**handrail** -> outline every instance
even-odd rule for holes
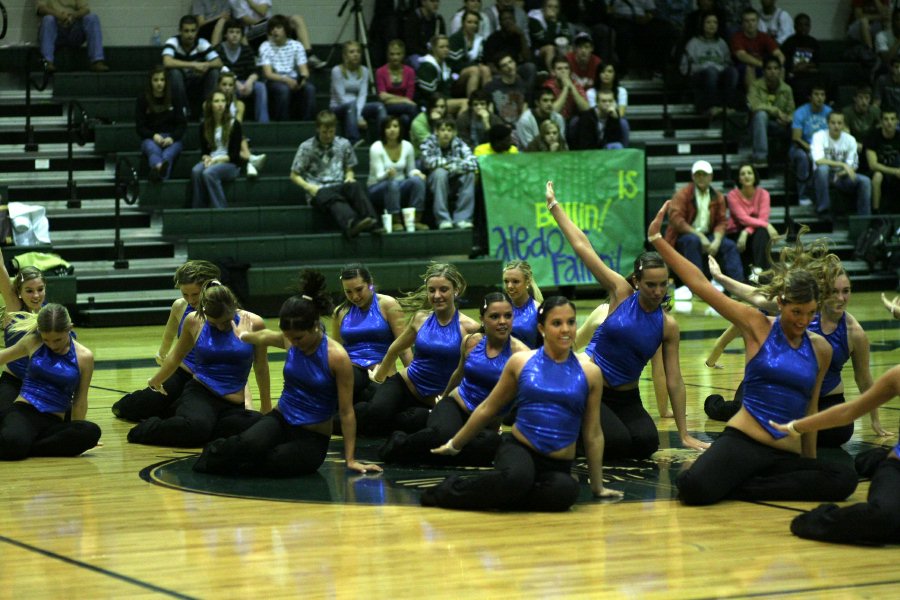
[[[121,156],[116,163],[115,174],[115,232],[114,249],[115,253],[114,268],[119,269],[127,269],[130,265],[125,256],[125,249],[121,234],[121,214],[120,205],[122,200],[131,206],[137,202],[139,195],[139,183],[137,171],[129,159]]]
[[[667,138],[671,138],[675,137],[675,131],[669,108],[669,84],[670,82],[668,65],[664,64],[662,72],[663,80],[663,137]]]
[[[68,172],[67,185],[69,196],[67,203],[67,208],[80,208],[81,204],[77,194],[77,185],[74,178],[74,168],[73,145],[77,142],[79,146],[84,146],[87,141],[88,117],[85,110],[78,100],[70,100],[67,105],[67,168]],[[75,118],[76,111],[80,118],[76,126]]]
[[[35,140],[34,128],[31,122],[32,114],[32,102],[31,93],[32,87],[38,91],[44,91],[49,83],[50,74],[44,69],[41,82],[37,83],[31,76],[31,66],[35,55],[39,55],[39,50],[35,47],[29,47],[26,53],[25,67],[26,97],[26,106],[25,141],[24,150],[27,152],[37,152],[39,147]]]
[[[4,4],[0,1],[0,17],[2,17],[2,25],[0,25],[0,39],[5,38],[7,32],[8,26],[8,17],[7,10]]]

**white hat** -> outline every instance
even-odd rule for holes
[[[708,161],[704,160],[699,160],[694,163],[691,170],[692,175],[700,171],[711,174],[713,173],[712,167]]]

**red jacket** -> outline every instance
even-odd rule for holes
[[[667,241],[674,246],[678,236],[692,232],[692,225],[697,214],[697,206],[695,200],[695,185],[691,183],[676,192],[672,198],[668,210],[668,224],[665,235]],[[724,195],[710,187],[710,208],[709,229],[710,233],[720,232],[724,235],[726,227],[726,207]]]

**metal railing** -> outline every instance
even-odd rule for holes
[[[25,142],[24,149],[27,152],[34,152],[38,151],[39,147],[35,140],[34,128],[32,124],[32,89],[42,92],[46,89],[50,78],[50,74],[46,70],[42,70],[40,82],[36,81],[32,76],[32,67],[35,57],[40,57],[39,49],[34,47],[29,47],[26,53],[25,66],[26,102]]]
[[[119,269],[125,269],[129,268],[129,262],[125,257],[125,249],[121,234],[121,201],[133,206],[139,199],[139,181],[137,171],[128,158],[120,157],[116,163],[115,176],[115,232],[114,249],[115,253],[114,268]]]
[[[74,178],[74,164],[73,147],[76,143],[81,147],[87,143],[90,132],[90,123],[87,113],[78,100],[70,100],[67,105],[67,187],[68,195],[67,208],[80,208],[81,204],[77,192],[77,184]]]
[[[4,4],[0,1],[0,19],[2,19],[2,24],[0,24],[0,39],[5,38],[8,28],[8,15],[7,10]]]

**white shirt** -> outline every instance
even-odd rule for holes
[[[260,48],[260,66],[269,65],[275,73],[297,79],[299,78],[298,66],[307,64],[306,52],[301,42],[289,38],[284,45],[278,46],[268,41],[263,42]]]
[[[845,163],[854,169],[858,169],[858,164],[857,143],[855,138],[846,132],[842,132],[837,140],[831,138],[828,130],[821,130],[814,134],[811,141],[811,157],[814,162],[823,159]],[[837,167],[829,167],[833,170],[837,170]]]
[[[386,173],[389,168],[395,168],[393,180],[400,181],[420,172],[415,166],[414,148],[408,140],[401,140],[401,152],[397,161],[392,161],[380,140],[373,143],[370,147],[370,168],[368,181],[373,184],[387,179]]]
[[[760,11],[759,16],[759,31],[767,33],[775,39],[779,45],[783,44],[786,39],[795,33],[793,20],[789,14],[784,10],[777,7],[772,15],[766,15]]]
[[[697,205],[697,213],[692,226],[695,230],[705,234],[709,232],[709,216],[710,193],[708,188],[704,193],[695,186],[695,201]]]
[[[268,6],[265,14],[261,16],[251,8],[246,0],[229,0],[229,4],[232,12],[232,18],[241,20],[245,17],[249,17],[255,21],[271,18],[272,14],[272,0],[255,0],[255,4]]]

